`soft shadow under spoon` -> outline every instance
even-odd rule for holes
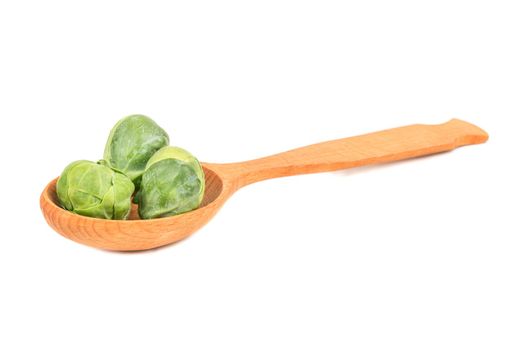
[[[488,134],[477,126],[454,119],[446,123],[438,125],[413,125],[311,145],[263,158],[244,162],[223,164],[203,163],[206,179],[205,197],[200,208],[190,212],[166,218],[147,220],[139,220],[135,205],[128,220],[111,220],[97,219],[78,215],[64,209],[59,206],[55,188],[57,179],[52,180],[46,187],[40,197],[40,205],[44,216],[49,225],[60,234],[77,242],[90,246],[109,250],[126,251],[145,250],[169,244],[181,240],[195,232],[211,219],[233,193],[243,186],[259,181],[278,177],[337,170],[373,164],[383,163],[449,151],[461,146],[487,142]]]

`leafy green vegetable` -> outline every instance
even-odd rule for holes
[[[104,165],[85,160],[81,160],[73,162],[66,167],[58,180],[56,188],[58,197],[61,204],[65,209],[81,215],[98,218],[109,219],[127,219],[131,208],[131,197],[134,191],[134,185],[130,179],[123,174],[117,172]]]
[[[183,213],[198,208],[203,198],[205,186],[205,182],[204,173],[200,164],[197,159],[185,150],[177,147],[164,147],[154,154],[149,160],[141,180],[139,206],[139,214],[142,219],[147,219],[171,216]]]
[[[167,133],[149,117],[142,115],[132,115],[119,120],[111,131],[106,144],[104,152],[104,159],[109,167],[128,176],[138,189],[142,174],[148,161],[155,152],[169,143],[169,138]]]

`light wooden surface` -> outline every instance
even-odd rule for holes
[[[255,182],[278,177],[338,170],[366,165],[383,163],[449,151],[461,146],[483,143],[488,139],[487,133],[473,124],[454,119],[446,123],[437,125],[414,125],[321,143],[296,149],[271,156],[244,162],[224,164],[215,164],[203,163],[206,179],[205,199],[199,209],[173,217],[148,220],[139,220],[135,205],[128,220],[103,220],[78,215],[62,209],[59,205],[55,190],[56,179],[52,180],[44,190],[40,198],[41,209],[48,224],[58,233],[77,242],[102,249],[128,251],[151,249],[178,241],[190,235],[209,221],[232,194],[241,187]]]

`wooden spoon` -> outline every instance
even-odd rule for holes
[[[411,158],[447,151],[466,145],[483,143],[487,141],[489,135],[479,127],[457,119],[438,125],[413,125],[347,138],[325,142],[296,149],[275,155],[245,162],[222,164],[203,163],[206,180],[205,196],[200,208],[190,212],[166,218],[143,220],[139,219],[136,206],[133,206],[129,220],[104,220],[77,215],[60,207],[56,193],[56,179],[50,182],[44,190],[40,198],[40,205],[44,216],[49,225],[60,234],[79,243],[108,250],[126,251],[145,250],[169,244],[185,238],[200,228],[212,218],[230,196],[241,187],[255,182],[278,177],[302,174],[330,171]]]

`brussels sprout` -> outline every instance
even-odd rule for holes
[[[149,219],[170,216],[180,214],[198,208],[203,198],[205,185],[204,173],[198,160],[187,151],[177,147],[164,147],[157,152],[150,158],[142,177],[140,188],[139,210],[139,214],[142,219]]]
[[[166,132],[151,119],[143,115],[132,115],[119,120],[111,131],[104,152],[104,159],[109,167],[128,176],[138,189],[142,174],[149,159],[155,152],[169,143],[169,138]]]
[[[104,165],[84,160],[79,160],[71,163],[65,168],[57,182],[56,188],[58,197],[61,204],[64,208],[75,213],[86,216],[107,219],[127,219],[131,208],[131,197],[134,191],[134,185],[130,179],[123,174],[117,172]]]

